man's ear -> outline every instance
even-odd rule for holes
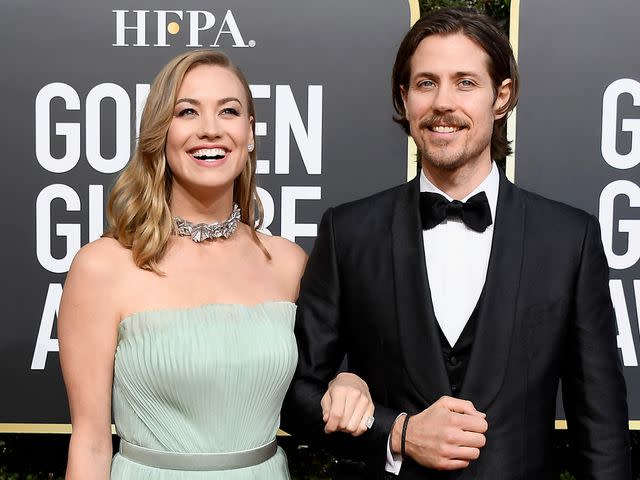
[[[504,80],[498,88],[496,93],[496,97],[494,103],[494,119],[497,120],[504,117],[507,113],[506,108],[509,102],[511,96],[512,86],[512,80],[509,78]]]
[[[403,103],[404,116],[406,119],[407,109],[407,97],[408,93],[406,87],[402,85],[400,87],[400,91]]]

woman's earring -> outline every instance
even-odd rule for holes
[[[253,152],[254,148],[254,144],[252,143],[248,144],[248,148],[247,146],[249,152]]]

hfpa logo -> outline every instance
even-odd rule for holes
[[[253,47],[257,44],[253,39],[245,43],[232,11],[228,10],[222,20],[214,30],[216,23],[216,18],[212,12],[199,10],[195,11],[167,10],[112,10],[115,15],[116,39],[113,46],[127,46],[146,47],[151,46],[164,47],[169,46],[166,34],[175,35],[181,30],[184,21],[188,26],[189,42],[185,47],[204,47],[200,34],[204,32],[208,32],[206,43],[211,47],[219,47],[220,40],[226,36],[230,37],[233,47]],[[156,38],[147,39],[147,28],[149,20],[157,25],[157,34]],[[127,43],[135,39],[135,43]],[[213,43],[207,43],[213,39]]]

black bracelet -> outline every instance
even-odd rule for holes
[[[405,419],[402,430],[401,437],[401,454],[402,458],[405,458],[405,453],[406,433],[408,424],[411,416],[410,414],[406,414]]]

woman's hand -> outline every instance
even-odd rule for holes
[[[358,436],[364,433],[373,423],[374,405],[366,382],[356,375],[348,372],[341,372],[329,383],[327,391],[321,399],[321,403],[326,434],[338,431],[349,433],[354,436]]]

